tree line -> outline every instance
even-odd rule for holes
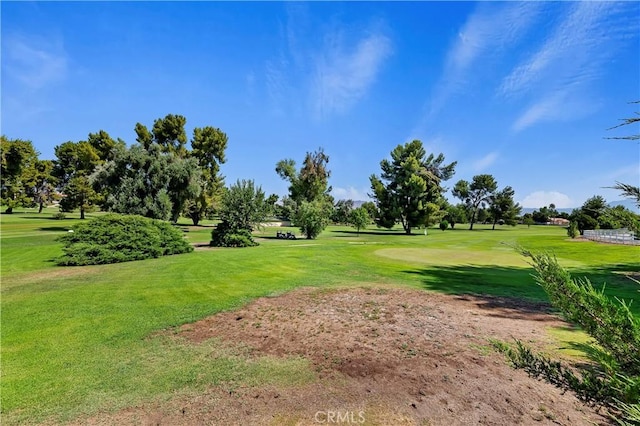
[[[489,174],[478,174],[469,181],[460,180],[452,187],[452,195],[461,201],[455,205],[449,203],[444,195],[448,189],[443,185],[455,175],[456,162],[447,163],[443,154],[428,154],[419,139],[396,146],[380,164],[381,173],[370,176],[372,202],[366,202],[356,209],[352,200],[335,200],[331,195],[329,157],[322,148],[307,152],[299,168],[293,159],[284,159],[275,164],[275,172],[289,184],[287,195],[281,199],[274,193],[268,197],[252,180],[240,180],[226,188],[220,168],[224,161],[228,138],[221,129],[210,126],[195,128],[189,139],[185,130],[186,117],[170,114],[154,121],[151,129],[140,123],[135,124],[136,142],[129,147],[122,139],[114,139],[104,130],[89,134],[86,140],[77,142],[69,141],[55,146],[55,160],[40,160],[30,141],[1,137],[1,201],[8,214],[17,206],[39,207],[39,211],[57,199],[63,212],[79,210],[82,219],[88,211],[98,208],[108,211],[176,222],[180,216],[190,218],[195,226],[204,218],[218,217],[220,223],[212,234],[212,244],[230,246],[255,245],[250,232],[267,217],[273,216],[292,221],[307,238],[315,238],[332,222],[352,225],[359,231],[371,223],[388,229],[400,224],[408,235],[416,228],[425,228],[440,223],[440,229],[454,228],[457,223],[469,223],[469,230],[477,223],[516,225],[520,219],[521,207],[514,200],[514,189],[508,185],[500,189],[495,178]],[[603,211],[604,200],[593,199],[571,217],[581,230],[594,225],[592,211],[598,212],[595,225],[603,227],[621,223],[622,211]],[[524,219],[540,219],[540,215],[558,212],[543,207],[538,216]]]

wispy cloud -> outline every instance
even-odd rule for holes
[[[383,26],[373,24],[358,34],[343,30],[347,26],[335,25],[329,30],[315,28],[304,5],[289,5],[287,9],[287,20],[281,27],[281,48],[277,57],[266,62],[266,77],[267,91],[276,111],[284,112],[288,109],[294,109],[304,98],[312,118],[319,119],[346,112],[367,94],[375,82],[384,64],[393,53],[392,40],[384,33]]]
[[[497,160],[499,156],[498,152],[493,152],[489,153],[481,158],[474,161],[472,167],[475,172],[480,172],[484,171],[492,165]]]
[[[558,6],[566,9],[551,34],[535,53],[516,66],[503,80],[498,90],[498,96],[508,100],[528,96],[534,98],[516,120],[512,127],[517,132],[542,121],[549,120],[568,120],[582,117],[595,110],[593,101],[589,99],[589,84],[602,76],[605,65],[623,42],[637,32],[638,22],[637,11],[633,13],[633,4],[621,4],[610,2],[576,2]],[[591,104],[591,108],[578,107]],[[577,108],[570,108],[567,104],[571,104]]]
[[[537,20],[544,6],[542,2],[509,2],[498,5],[494,3],[488,2],[479,4],[476,10],[469,17],[452,44],[446,56],[441,77],[425,106],[423,114],[411,133],[416,134],[421,134],[436,114],[444,107],[451,97],[464,91],[468,86],[474,82],[477,75],[476,65],[480,62],[492,57],[496,57],[513,47],[528,31]]]
[[[524,208],[538,208],[552,204],[553,204],[558,208],[568,208],[575,207],[572,199],[565,194],[557,191],[536,191],[524,197],[520,203]]]
[[[332,36],[330,41],[316,60],[316,73],[312,88],[313,107],[317,118],[336,113],[342,113],[365,95],[375,80],[386,59],[392,54],[391,40],[383,34],[375,33],[367,35],[359,40],[352,46],[342,40],[339,34]]]
[[[18,35],[8,35],[2,40],[3,50],[3,71],[7,77],[17,82],[29,90],[36,90],[41,89],[50,84],[64,80],[68,71],[68,58],[61,40],[46,39],[42,37]]]

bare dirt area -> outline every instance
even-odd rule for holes
[[[230,391],[217,387],[195,397],[174,399],[166,403],[127,409],[107,418],[94,418],[91,424],[158,424],[177,425],[208,424],[299,424],[514,425],[558,424],[563,425],[607,424],[607,419],[579,401],[569,392],[564,393],[550,384],[530,378],[522,371],[511,368],[503,356],[491,349],[490,338],[508,341],[517,338],[535,347],[546,348],[553,342],[545,329],[566,324],[548,311],[547,306],[494,297],[452,296],[396,288],[373,287],[342,289],[303,289],[279,296],[259,299],[236,311],[222,313],[181,327],[177,335],[189,344],[197,344],[213,337],[233,345],[241,344],[250,347],[252,356],[301,356],[309,359],[318,379],[307,385],[288,387],[241,387]]]

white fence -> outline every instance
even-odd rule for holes
[[[625,228],[621,229],[613,229],[591,230],[585,230],[583,236],[590,240],[617,244],[636,245],[640,245],[640,240],[636,240],[634,233]]]

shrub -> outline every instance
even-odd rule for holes
[[[215,229],[212,232],[212,238],[210,244],[211,246],[222,247],[250,247],[260,245],[254,241],[250,230],[246,229],[235,229],[229,225],[229,223],[225,221],[217,225]]]
[[[182,232],[168,223],[139,216],[108,214],[74,226],[73,231],[59,238],[64,244],[63,250],[64,254],[56,260],[59,265],[69,266],[114,263],[160,257],[160,256],[190,252],[194,249],[183,237]]]
[[[542,355],[536,354],[517,340],[515,349],[502,345],[494,345],[508,356],[516,367],[523,368],[533,377],[541,377],[558,386],[573,390],[582,400],[599,403],[611,408],[617,423],[626,425],[638,424],[640,409],[640,320],[633,315],[628,304],[620,300],[613,301],[606,296],[603,291],[596,291],[587,279],[574,279],[566,270],[559,266],[555,258],[547,254],[536,254],[520,249],[521,253],[531,258],[536,272],[535,279],[544,289],[554,307],[558,308],[566,319],[577,324],[596,341],[588,344],[589,354],[598,365],[597,370],[583,368],[579,373],[575,373],[569,368]]]
[[[579,235],[579,231],[577,222],[573,221],[571,221],[567,229],[567,234],[571,239],[575,238]]]
[[[448,221],[446,220],[442,220],[439,225],[439,226],[442,231],[445,231],[449,225]]]
[[[66,218],[66,215],[62,212],[58,212],[52,215],[52,219],[58,220],[62,220]]]
[[[332,207],[329,203],[321,201],[305,202],[304,200],[299,207],[298,211],[295,216],[294,221],[295,226],[299,227],[301,232],[305,235],[307,239],[314,239],[328,226]]]

